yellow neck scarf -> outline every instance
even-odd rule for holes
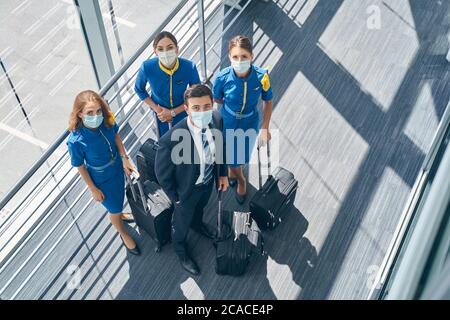
[[[161,70],[170,76],[171,76],[178,70],[179,66],[179,60],[177,57],[175,65],[172,70],[167,68],[159,61],[159,66]]]

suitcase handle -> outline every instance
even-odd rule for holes
[[[137,184],[142,204],[145,212],[147,213],[149,212],[148,203],[146,202],[146,198],[143,187],[139,178],[134,175],[129,176],[125,174],[126,177],[129,185],[132,192],[133,198],[136,202],[136,194],[134,186],[134,184]]]
[[[262,183],[261,161],[260,150],[261,147],[258,143],[257,147],[258,155],[258,164],[259,182],[259,189],[261,189],[263,184]],[[271,158],[270,147],[270,143],[268,140],[267,145],[267,152],[268,162],[267,164],[269,176],[271,175]]]
[[[218,227],[217,233],[218,239],[221,239],[222,235],[222,210],[223,204],[222,206],[223,191],[219,191],[218,194],[218,216],[217,229]]]
[[[161,138],[159,130],[159,127],[157,126],[156,135],[157,140],[159,140]],[[153,112],[154,120],[156,124],[158,123],[158,118],[156,112]],[[169,130],[173,129],[172,128],[172,122],[168,122]]]

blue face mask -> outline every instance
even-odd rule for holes
[[[207,111],[201,112],[190,112],[192,121],[193,121],[194,125],[198,127],[203,129],[207,128],[212,119],[213,110],[212,109]]]
[[[87,127],[93,129],[95,129],[99,127],[103,122],[104,118],[102,114],[93,116],[85,115],[83,118],[83,124]]]
[[[242,74],[246,73],[250,68],[251,66],[251,62],[250,60],[240,61],[236,61],[232,60],[231,63],[232,67],[237,73]]]

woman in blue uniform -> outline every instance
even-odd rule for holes
[[[111,222],[118,232],[127,250],[132,254],[139,255],[140,251],[137,245],[124,226],[122,221],[131,222],[131,214],[123,214],[124,194],[124,173],[130,175],[132,171],[137,171],[126,154],[122,141],[118,132],[119,128],[115,121],[114,116],[107,104],[97,93],[89,90],[79,93],[76,97],[70,117],[69,124],[70,134],[67,143],[72,166],[76,167],[92,193],[93,198],[107,209]]]
[[[265,145],[270,139],[269,125],[272,112],[272,91],[267,70],[252,65],[253,55],[253,49],[250,40],[244,36],[237,36],[229,42],[229,58],[232,65],[220,71],[215,80],[213,86],[214,99],[216,103],[222,104],[221,111],[224,123],[224,134],[227,145],[227,162],[229,169],[230,186],[235,186],[237,181],[236,199],[242,205],[245,201],[247,192],[246,185],[246,180],[243,173],[243,165],[248,164],[258,134],[258,144]],[[263,113],[261,129],[259,131],[260,116],[257,107],[260,96],[263,101]]]
[[[200,83],[199,73],[194,62],[178,57],[179,50],[176,38],[169,32],[163,30],[155,39],[153,45],[154,51],[157,57],[148,60],[143,63],[138,73],[135,85],[135,90],[140,99],[153,109],[157,116],[160,137],[169,130],[169,123],[175,124],[187,116],[184,107],[183,95],[188,86]],[[149,95],[146,89],[147,82],[150,85],[151,95]]]

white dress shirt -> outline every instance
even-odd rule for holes
[[[196,127],[192,122],[188,116],[187,122],[191,135],[194,141],[195,146],[200,158],[200,174],[196,182],[196,185],[203,183],[205,168],[205,164],[207,160],[210,161],[207,163],[215,163],[215,144],[211,130],[207,128],[205,133],[208,141],[210,150],[212,157],[212,159],[205,159],[205,155],[204,153],[201,128]]]

